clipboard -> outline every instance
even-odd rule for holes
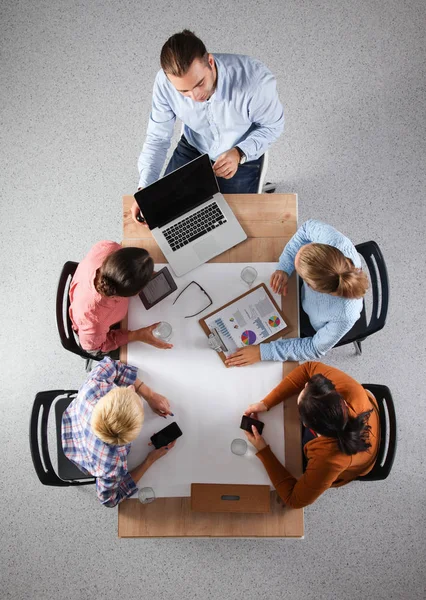
[[[278,332],[261,341],[260,343],[267,343],[283,337],[291,327],[288,320],[279,308],[271,294],[264,283],[261,283],[224,305],[199,320],[199,323],[206,334],[208,338],[209,344],[212,349],[216,350],[223,363],[228,368],[225,363],[226,359],[225,351],[226,347],[218,331],[216,330],[211,331],[206,322],[210,318],[232,304],[236,303],[243,298],[250,295],[256,290],[262,288],[265,294],[268,296],[276,311],[278,316],[286,323],[286,327]]]

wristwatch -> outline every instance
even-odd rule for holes
[[[242,165],[247,161],[247,158],[243,151],[237,146],[234,148],[236,148],[240,156],[239,164]]]

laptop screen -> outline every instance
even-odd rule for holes
[[[209,157],[206,153],[148,186],[142,190],[138,191],[134,196],[150,229],[163,226],[213,197],[219,190],[215,175],[212,168]]]

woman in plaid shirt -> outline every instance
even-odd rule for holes
[[[153,463],[164,455],[174,446],[175,442],[165,447],[151,451],[142,463],[129,472],[127,468],[127,456],[131,447],[131,443],[138,435],[142,427],[144,412],[141,398],[145,399],[153,411],[165,418],[171,414],[169,402],[165,397],[154,392],[137,378],[137,368],[105,357],[91,372],[75,398],[64,413],[62,421],[62,443],[65,454],[81,471],[96,477],[97,496],[104,506],[113,507],[137,490],[136,484]]]

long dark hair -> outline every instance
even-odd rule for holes
[[[332,381],[320,374],[316,374],[309,380],[299,404],[299,415],[304,424],[320,435],[337,439],[339,449],[348,456],[367,450],[371,445],[368,440],[371,427],[367,424],[372,409],[364,412],[355,417],[350,417],[343,396],[337,392]]]
[[[139,293],[152,277],[154,265],[153,261],[149,254],[145,249],[134,247],[126,247],[118,250],[110,254],[104,261],[98,272],[95,284],[97,291],[102,295],[107,296],[130,297]]]

